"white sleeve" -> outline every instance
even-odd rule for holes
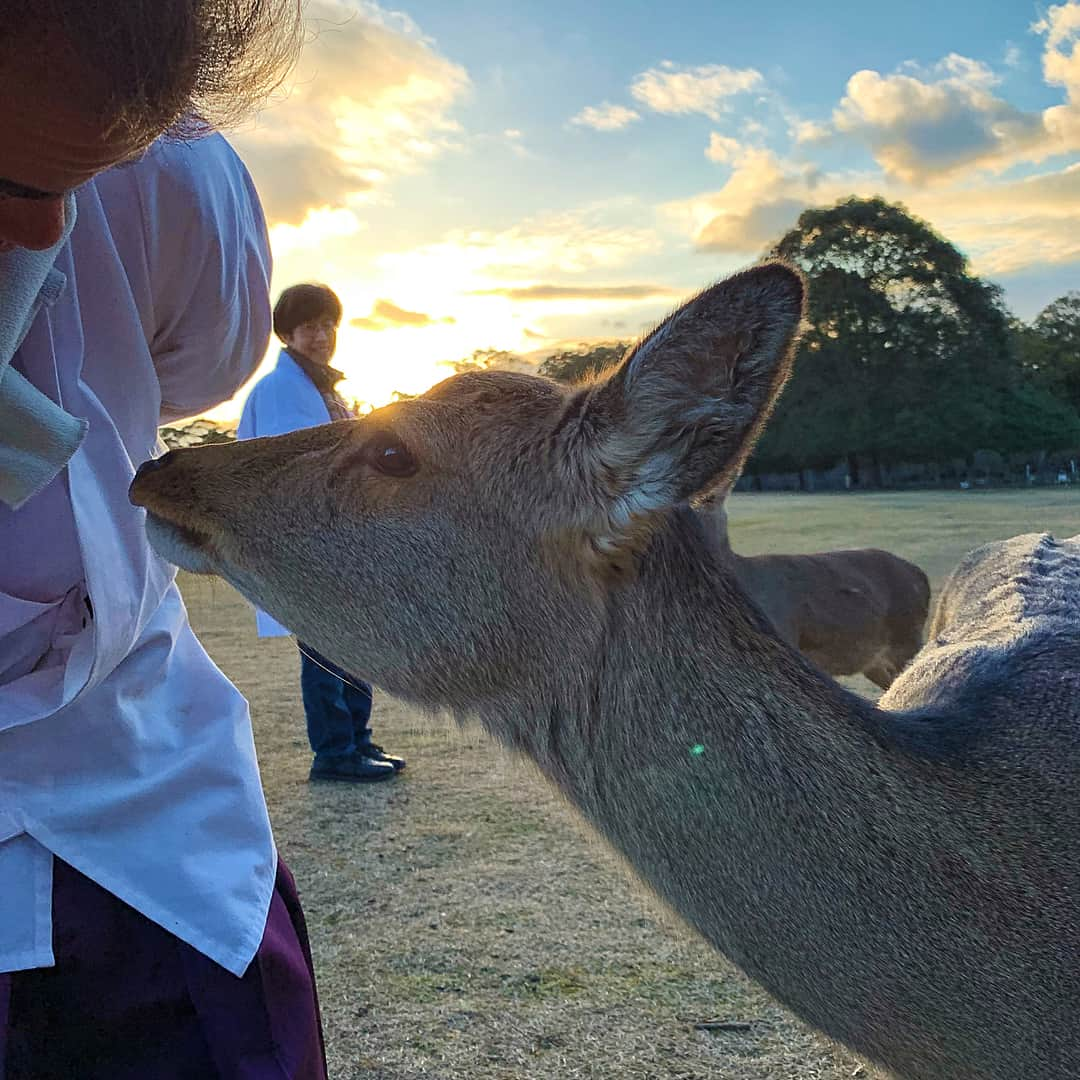
[[[246,168],[224,138],[216,134],[191,142],[157,141],[140,161],[107,172],[95,181],[118,253],[127,271],[161,389],[161,422],[167,422],[202,412],[231,397],[255,370],[265,354],[271,327],[269,292],[271,261],[266,225],[259,199]]]

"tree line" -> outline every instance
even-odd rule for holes
[[[850,477],[879,482],[885,466],[969,460],[976,450],[991,450],[1003,455],[1032,455],[1080,447],[1080,292],[1070,292],[1053,302],[1028,324],[1016,319],[1006,307],[1000,287],[973,274],[965,257],[930,225],[880,198],[851,198],[833,206],[805,210],[794,227],[764,254],[799,265],[810,281],[807,325],[793,375],[747,469],[748,474],[830,469],[846,461]],[[619,361],[629,342],[611,342],[557,353],[540,364],[541,373],[567,382],[581,381]]]

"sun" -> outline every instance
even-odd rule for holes
[[[497,350],[522,355],[559,342],[546,329],[557,317],[598,318],[633,305],[634,300],[605,295],[560,297],[556,303],[542,291],[531,296],[529,286],[539,286],[552,258],[568,273],[610,258],[605,247],[593,237],[587,258],[556,232],[539,235],[460,233],[439,242],[396,252],[365,252],[363,229],[350,211],[312,211],[300,226],[280,225],[270,230],[275,259],[275,290],[303,280],[328,283],[342,300],[344,313],[333,363],[346,376],[337,388],[365,412],[392,402],[397,394],[418,395],[454,373],[454,363],[470,358],[476,350]],[[239,417],[247,389],[206,415],[226,423]],[[280,345],[273,340],[256,378],[273,368]],[[610,246],[615,242],[606,234],[601,239]]]
[[[347,400],[354,401],[365,412],[392,402],[397,394],[418,395],[455,373],[453,363],[469,358],[477,348],[505,349],[519,354],[536,346],[525,333],[525,321],[503,298],[469,296],[453,298],[445,295],[425,299],[414,289],[408,294],[411,310],[454,310],[457,315],[434,317],[423,325],[394,325],[391,321],[375,329],[354,325],[354,320],[366,321],[379,297],[370,298],[373,291],[368,284],[344,282],[339,291],[346,311],[332,364],[346,375],[337,388]],[[204,415],[219,422],[234,422],[242,412],[243,403],[253,382],[270,371],[276,362],[281,346],[274,338],[253,378],[231,399]]]

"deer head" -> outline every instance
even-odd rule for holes
[[[606,594],[634,577],[637,554],[676,506],[709,489],[733,483],[786,378],[805,303],[802,278],[784,264],[767,262],[701,291],[644,338],[608,377],[585,387],[567,388],[541,378],[500,372],[467,373],[450,378],[417,399],[390,405],[365,417],[283,436],[171,453],[142,467],[131,488],[133,501],[147,508],[150,540],[165,557],[194,572],[216,572],[322,652],[392,692],[424,705],[466,709],[515,685],[540,680],[569,653],[586,649],[599,632]]]

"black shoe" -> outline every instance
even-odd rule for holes
[[[328,780],[362,783],[378,782],[392,778],[396,773],[392,764],[374,758],[366,753],[356,753],[347,756],[314,760],[309,773],[309,781]]]
[[[405,769],[406,765],[405,759],[395,756],[386,754],[382,747],[373,743],[369,743],[362,746],[359,752],[371,760],[390,764],[396,773]]]

